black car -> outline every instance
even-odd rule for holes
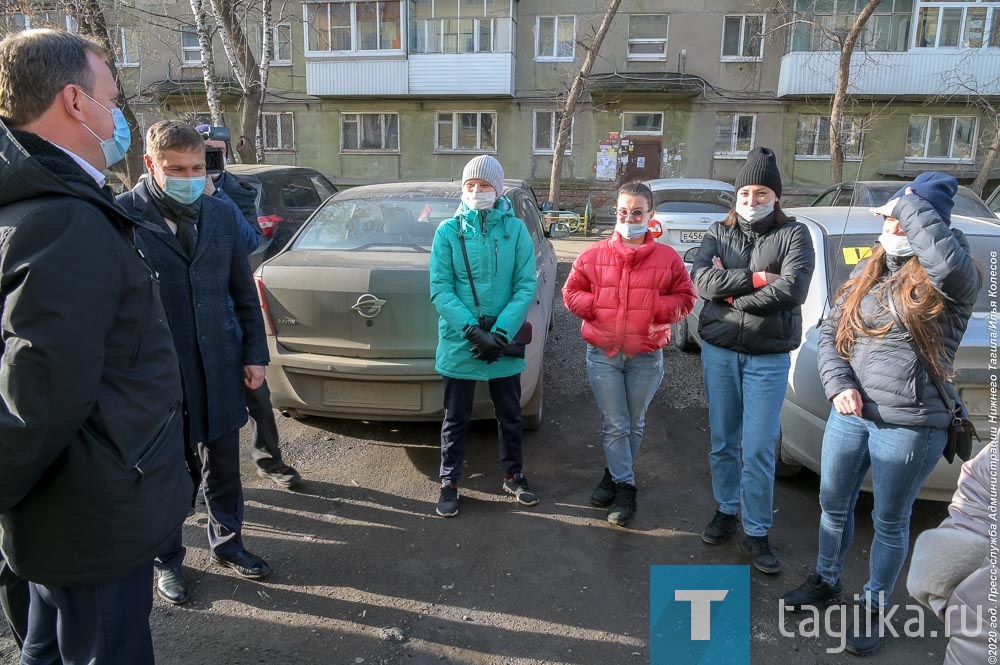
[[[255,267],[261,262],[271,257],[284,247],[306,219],[327,199],[339,190],[318,170],[306,167],[274,165],[255,165],[237,164],[227,166],[227,170],[238,179],[251,185],[258,191],[257,208],[258,220],[264,236],[263,242],[251,258],[251,264]]]
[[[858,181],[839,183],[828,188],[811,203],[810,207],[825,206],[850,206],[866,208],[878,207],[886,203],[896,192],[910,183],[909,181]],[[954,214],[977,218],[996,223],[997,218],[990,209],[975,192],[965,186],[959,186],[955,201]]]

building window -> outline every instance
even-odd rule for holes
[[[449,2],[418,2],[408,5],[409,28],[408,33],[410,53],[470,53],[511,52],[510,38],[512,26],[509,3],[498,3],[494,0],[463,0],[457,3],[453,0]]]
[[[271,65],[288,65],[292,64],[292,52],[291,29],[290,23],[285,22],[273,26],[272,31],[272,49],[273,49]]]
[[[917,30],[915,31],[914,46],[918,48],[969,48],[996,47],[1000,46],[1000,8],[997,3],[986,0],[969,0],[965,2],[950,2],[946,4],[932,3],[921,0],[918,4]]]
[[[134,67],[139,65],[138,51],[135,41],[135,34],[132,29],[121,27],[111,27],[109,30],[109,38],[111,39],[115,57],[115,64],[119,67]]]
[[[197,33],[195,27],[184,27],[181,32],[182,65],[200,65],[202,62],[202,56],[201,49]]]
[[[721,61],[758,61],[762,60],[763,45],[764,15],[731,15],[724,17],[723,35]]]
[[[60,10],[51,8],[53,4],[49,3],[50,9],[39,9],[30,13],[18,13],[4,14],[0,23],[4,34],[31,29],[46,28],[65,30],[74,33],[79,33],[78,19],[73,15]]]
[[[534,111],[533,154],[554,154],[555,145],[562,113],[555,111]],[[573,127],[573,121],[571,121],[568,142],[565,147],[564,154],[568,155],[572,153]]]
[[[625,112],[623,115],[623,132],[634,134],[662,134],[663,118],[663,113],[651,113]]]
[[[496,152],[496,112],[440,112],[436,114],[435,141],[436,151],[475,152]]]
[[[829,159],[830,153],[830,143],[829,139],[830,123],[828,117],[819,115],[799,115],[798,122],[795,157],[799,159]],[[860,116],[843,116],[841,124],[841,146],[845,159],[854,160],[861,159],[863,155],[864,118]]]
[[[400,1],[372,1],[313,3],[306,3],[307,50],[314,53],[371,51],[397,51],[401,50]]]
[[[573,61],[575,54],[575,16],[537,16],[536,32],[535,59],[541,61]]]
[[[756,114],[718,113],[714,149],[714,156],[718,158],[745,158],[750,150],[754,146]]]
[[[866,5],[867,0],[794,0],[793,26],[790,51],[824,51],[839,50],[839,45],[836,38],[848,33],[862,8]],[[906,51],[914,0],[882,0],[862,31],[857,44],[857,51]]]
[[[644,15],[634,14],[629,16],[629,33],[627,59],[632,60],[665,60],[667,52],[668,15]]]
[[[291,151],[295,150],[293,112],[264,112],[262,116],[262,130],[264,150],[269,151]]]
[[[912,115],[909,120],[906,150],[906,160],[947,161],[972,162],[974,158],[974,148],[977,130],[977,118],[973,116],[942,116]]]
[[[392,113],[346,113],[341,115],[341,151],[346,152],[358,151],[373,152],[398,152],[399,148],[398,121],[398,114]]]

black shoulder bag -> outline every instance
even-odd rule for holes
[[[503,349],[501,356],[524,358],[526,345],[532,341],[532,325],[526,320],[515,335],[511,336],[508,331],[499,328],[495,330],[510,342]],[[461,231],[458,235],[474,301],[477,311],[478,324],[483,330],[492,331],[497,321],[497,317],[482,315],[480,304],[475,286],[470,262],[468,256],[464,235]]]
[[[888,294],[887,300],[891,316],[904,335],[905,340],[909,343],[937,389],[952,416],[952,420],[948,430],[947,443],[942,455],[949,463],[953,462],[956,456],[965,462],[972,457],[973,437],[977,441],[981,441],[972,422],[963,415],[967,412],[962,403],[951,398],[942,382],[915,342],[907,327],[898,313],[892,295]]]

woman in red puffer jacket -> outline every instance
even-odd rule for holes
[[[607,519],[614,524],[625,527],[636,511],[636,488],[633,464],[641,443],[646,410],[663,377],[663,348],[670,340],[670,325],[686,317],[692,311],[697,295],[683,262],[672,248],[656,242],[647,229],[653,215],[652,191],[643,183],[627,183],[618,190],[616,232],[608,239],[595,243],[578,257],[563,289],[564,303],[573,314],[583,319],[582,334],[588,345],[586,356],[588,375],[603,421],[604,447],[607,463],[602,480],[593,493],[591,504],[610,507]]]

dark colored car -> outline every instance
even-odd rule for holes
[[[830,187],[822,193],[809,205],[813,207],[832,206],[851,206],[863,208],[879,207],[887,202],[900,189],[909,184],[909,181],[857,181],[839,183]],[[954,214],[972,217],[996,223],[996,217],[983,200],[967,187],[959,186],[955,201]]]
[[[306,219],[327,199],[339,190],[318,170],[306,167],[274,165],[257,165],[237,164],[227,166],[227,171],[257,189],[258,220],[264,236],[264,241],[251,257],[251,264],[255,267],[261,262],[273,256],[284,247]]]

